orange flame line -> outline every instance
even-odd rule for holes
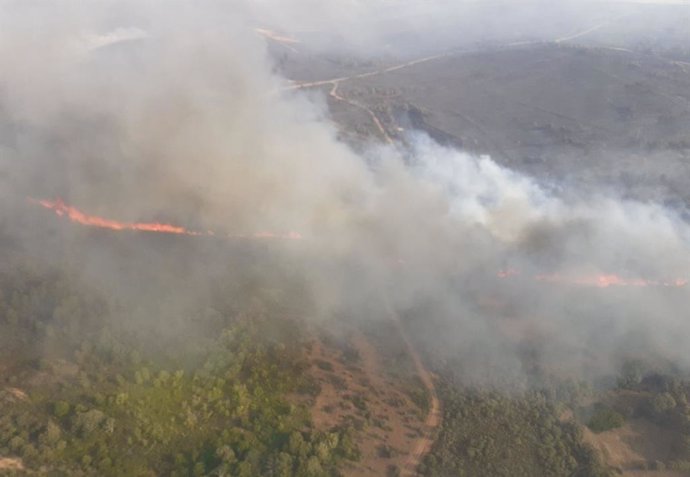
[[[640,288],[647,287],[671,287],[678,288],[685,287],[689,283],[688,279],[682,278],[678,278],[671,280],[652,280],[641,278],[624,278],[615,274],[609,274],[590,276],[584,276],[566,277],[556,273],[554,274],[539,274],[532,277],[534,281],[544,283],[577,285],[581,286],[603,288],[614,287],[636,287]],[[515,277],[519,275],[518,271],[511,269],[498,271],[497,276],[503,279]]]
[[[42,200],[30,198],[30,202],[36,204],[53,211],[56,215],[67,218],[72,222],[87,226],[119,231],[131,230],[136,231],[162,233],[193,236],[216,236],[215,232],[210,230],[203,232],[195,231],[174,225],[162,223],[139,223],[121,222],[97,216],[89,215],[72,206],[68,206],[60,198],[54,201],[46,200]],[[259,232],[252,235],[245,235],[227,234],[224,236],[228,238],[245,239],[276,239],[297,240],[302,239],[301,234],[294,232],[290,232],[286,234],[277,234],[269,232]]]
[[[204,232],[194,231],[175,225],[160,223],[139,223],[121,222],[87,214],[74,207],[66,205],[60,198],[54,201],[29,198],[29,201],[52,211],[60,217],[66,217],[71,221],[82,225],[120,231],[128,230],[194,236],[217,236],[215,232],[211,230]],[[556,274],[539,274],[532,277],[534,281],[544,283],[565,284],[603,288],[615,286],[622,287],[671,287],[680,288],[688,285],[688,279],[678,278],[671,280],[651,280],[640,278],[624,278],[614,274],[609,274],[594,276],[566,277]],[[274,239],[299,240],[303,238],[301,234],[292,231],[286,234],[279,234],[261,231],[251,235],[233,234],[220,235],[232,239]],[[498,271],[497,276],[502,279],[514,279],[520,276],[520,271],[511,268]]]

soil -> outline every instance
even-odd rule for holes
[[[677,477],[688,475],[682,472],[645,470],[644,467],[648,467],[655,462],[667,462],[670,456],[669,451],[673,441],[673,432],[656,425],[644,419],[632,419],[620,428],[596,434],[585,427],[583,433],[585,441],[592,445],[601,452],[607,464],[622,471],[622,475],[646,477]]]
[[[0,457],[0,471],[20,471],[24,469],[23,463],[20,459],[14,458],[8,458]]]
[[[311,372],[322,388],[312,403],[313,424],[317,429],[326,431],[347,422],[359,422],[357,440],[361,453],[360,461],[347,466],[342,472],[347,476],[385,476],[390,469],[397,468],[401,475],[416,475],[416,470],[421,460],[429,450],[433,442],[433,431],[440,423],[440,405],[435,392],[432,379],[415,353],[411,358],[425,387],[433,392],[429,411],[425,413],[411,400],[406,391],[407,382],[388,372],[383,363],[375,340],[359,332],[351,332],[346,344],[357,352],[358,360],[348,359],[340,348],[315,341],[312,345],[309,359],[313,363]]]

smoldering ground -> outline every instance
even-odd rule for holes
[[[253,259],[270,261],[276,270],[270,285],[287,280],[306,288],[313,320],[346,314],[361,320],[384,319],[384,301],[406,316],[419,342],[438,358],[459,357],[467,379],[523,374],[524,349],[541,363],[588,375],[610,372],[631,354],[665,358],[687,366],[688,326],[683,317],[689,298],[682,281],[690,274],[687,223],[662,206],[562,190],[501,167],[486,157],[476,157],[438,145],[421,134],[411,134],[407,146],[372,146],[359,155],[339,141],[321,99],[285,88],[286,81],[276,76],[264,43],[247,20],[249,5],[228,5],[218,2],[86,3],[4,2],[0,46],[1,171],[4,236],[28,256],[60,266],[69,263],[83,281],[121,299],[166,304],[137,315],[130,326],[185,334],[196,325],[184,315],[210,300],[210,291],[224,274],[251,274]],[[28,217],[26,197],[59,198],[90,213],[132,222],[157,220],[232,234],[299,231],[305,238],[297,244],[240,247],[217,240],[186,238],[183,245],[145,244],[130,234],[109,239],[60,221],[46,238],[46,214]],[[597,277],[612,275],[623,280],[601,289]]]

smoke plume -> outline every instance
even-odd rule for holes
[[[135,276],[118,265],[131,246],[86,252],[70,242],[81,232],[63,233],[60,248],[46,249],[34,223],[21,217],[27,197],[55,199],[95,215],[130,223],[164,222],[231,235],[300,232],[305,239],[291,249],[265,251],[307,284],[320,317],[363,314],[374,301],[387,302],[407,318],[416,338],[440,359],[458,359],[467,378],[520,375],[526,349],[546,367],[565,368],[576,374],[610,372],[632,351],[688,364],[689,328],[682,315],[689,303],[684,281],[690,276],[687,223],[659,204],[624,201],[612,195],[587,195],[552,184],[540,184],[489,159],[438,145],[421,133],[411,133],[405,146],[371,146],[361,154],[339,141],[321,97],[287,88],[288,82],[277,75],[264,40],[254,29],[283,17],[285,30],[314,2],[295,3],[287,17],[283,2],[130,2],[4,1],[0,25],[0,180],[3,200],[3,234],[20,240],[25,250],[50,261],[58,253],[93,253],[80,273],[109,290],[143,291],[147,277]],[[180,287],[168,307],[206,300],[208,281],[194,287],[182,284],[198,275],[216,276],[223,265],[203,260],[204,270],[191,259],[164,257],[175,250],[163,247],[151,252],[151,261],[172,276],[182,271],[186,279],[167,281],[160,288]],[[338,24],[342,32],[371,5],[319,2],[317,11],[307,17],[312,23]],[[376,28],[364,26],[362,41],[350,43],[354,52],[379,39]],[[430,19],[439,11],[413,3],[402,9],[414,24],[421,8]],[[203,252],[211,256],[220,246],[215,243]],[[240,274],[246,262],[233,261]],[[383,319],[375,314],[358,319]]]

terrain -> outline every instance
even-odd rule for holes
[[[388,315],[379,329],[340,324],[335,317],[316,319],[300,282],[270,256],[281,246],[300,255],[300,244],[264,244],[245,241],[200,242],[193,236],[158,237],[135,231],[122,237],[112,230],[75,229],[73,224],[30,207],[28,212],[43,220],[46,245],[64,234],[77,233],[79,255],[64,255],[60,270],[29,261],[16,246],[6,244],[1,285],[2,386],[0,393],[3,409],[0,425],[1,475],[341,475],[413,475],[435,438],[439,412],[434,383],[393,315],[383,305],[371,311]],[[103,253],[120,255],[122,246],[127,252],[119,258],[130,276],[146,276],[148,285],[134,294],[125,281],[109,284],[108,296],[100,294],[98,281],[75,288],[76,275],[65,275],[66,268],[78,269]],[[206,291],[203,302],[181,303],[175,299],[176,289],[200,286]],[[172,252],[189,259],[184,273],[174,264],[164,265]],[[166,315],[164,327],[147,317]],[[212,264],[222,257],[220,268]],[[161,301],[149,302],[155,294]],[[245,273],[249,263],[254,272]]]
[[[332,119],[339,125],[341,137],[355,146],[372,141],[413,143],[419,130],[441,143],[477,154],[487,154],[501,164],[525,173],[559,189],[622,194],[632,199],[663,202],[687,217],[690,152],[690,64],[683,46],[666,48],[653,43],[630,45],[625,39],[625,26],[603,24],[548,41],[531,41],[420,54],[400,62],[387,59],[360,61],[349,59],[324,61],[316,55],[305,61],[296,50],[283,58],[279,65],[295,84],[289,88],[317,90],[326,98]],[[682,450],[688,429],[686,425],[669,419],[663,425],[649,416],[642,393],[632,400],[626,386],[608,391],[593,389],[553,401],[565,416],[557,426],[575,426],[558,432],[572,433],[573,445],[582,447],[568,451],[571,456],[593,450],[605,464],[599,468],[595,458],[588,469],[542,468],[539,475],[605,475],[608,471],[625,475],[673,476],[688,475],[683,461],[688,455]],[[448,443],[474,438],[499,439],[490,429],[474,429],[464,438],[458,430],[449,431],[447,426],[471,427],[471,404],[465,404],[461,419],[445,410],[441,435],[422,470],[430,475],[513,475],[536,475],[528,463],[522,470],[513,455],[507,458],[504,469],[495,466],[501,459],[486,452],[477,468],[468,467],[468,457],[458,458],[470,444],[445,450]],[[628,400],[623,424],[614,429],[590,431],[592,406]],[[532,406],[531,397],[510,399],[506,406]],[[515,435],[506,446],[519,454],[516,442],[525,440]],[[507,427],[522,419],[506,410]],[[443,392],[440,400],[448,408],[455,400]],[[687,412],[685,405],[677,404],[678,412]],[[543,456],[538,466],[549,460]]]
[[[604,48],[542,43],[531,46],[510,47],[480,52],[463,52],[434,55],[416,61],[370,68],[375,74],[360,73],[335,79],[299,83],[304,87],[327,87],[333,119],[342,126],[344,137],[357,140],[373,137],[386,140],[406,140],[406,132],[421,129],[438,141],[479,154],[488,154],[500,163],[546,181],[573,187],[622,189],[631,196],[648,200],[687,202],[688,156],[690,149],[686,133],[690,123],[689,103],[690,65],[645,53]]]
[[[115,218],[106,217],[107,228],[74,219],[65,206],[42,208],[22,199],[21,212],[2,221],[3,227],[20,217],[32,235],[24,242],[0,232],[0,475],[357,476],[553,476],[606,477],[614,475],[670,477],[690,475],[690,375],[662,356],[648,362],[626,360],[618,370],[590,379],[572,375],[557,363],[542,363],[530,344],[547,337],[522,328],[514,316],[529,311],[506,309],[500,298],[522,289],[479,290],[471,309],[522,346],[519,367],[525,380],[515,383],[512,376],[490,376],[486,383],[470,379],[463,353],[437,353],[444,324],[425,303],[399,310],[389,303],[384,287],[327,314],[304,278],[310,265],[343,271],[359,265],[337,256],[315,265],[312,238],[266,234],[222,236],[209,232],[169,236],[133,227],[117,228]],[[611,5],[575,28],[555,26],[541,36],[520,30],[512,37],[434,47],[433,41],[416,43],[414,29],[395,32],[404,52],[386,49],[369,55],[311,49],[321,34],[260,29],[277,71],[286,78],[272,94],[303,95],[322,105],[322,113],[336,125],[339,138],[357,152],[382,144],[403,151],[427,135],[440,144],[475,155],[489,155],[501,165],[526,174],[557,190],[589,194],[614,191],[624,197],[664,203],[687,219],[690,215],[690,51],[684,43],[687,14],[649,16],[642,6],[627,17]],[[668,45],[634,33],[646,20],[663,23]],[[433,39],[452,37],[455,24],[435,30]],[[402,274],[406,261],[396,256],[387,267]],[[586,303],[598,290],[578,290],[579,300]],[[405,20],[387,14],[391,23]]]

